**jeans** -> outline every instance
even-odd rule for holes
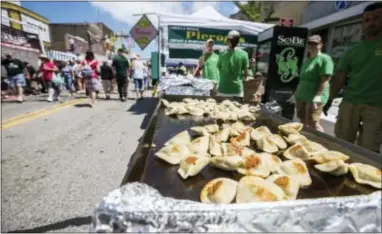
[[[142,79],[134,79],[134,84],[136,92],[137,91],[142,91],[144,90],[143,83],[144,85],[144,80]]]
[[[73,91],[73,81],[72,77],[65,77],[65,88],[69,91]]]
[[[127,77],[117,77],[116,82],[117,80],[117,85],[120,99],[125,98],[127,98],[127,90],[128,86]]]
[[[49,89],[53,89],[54,91],[54,95],[55,97],[59,97],[61,92],[61,88],[60,85],[57,85],[55,84],[51,81],[45,81],[45,84],[47,85],[45,85],[48,89],[49,92]]]
[[[21,73],[13,76],[9,76],[8,81],[9,79],[9,83],[12,88],[21,87],[27,86],[26,85],[26,81],[25,77],[23,73]]]

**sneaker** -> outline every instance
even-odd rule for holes
[[[54,101],[56,101],[60,102],[61,100],[61,98],[60,97],[56,97],[55,96]]]
[[[47,100],[48,102],[52,102],[53,101],[52,98],[48,97]]]
[[[124,103],[126,100],[126,98],[124,97],[121,99]]]
[[[23,102],[23,98],[24,97],[21,96],[17,97],[16,101],[17,99],[17,102],[22,103]]]

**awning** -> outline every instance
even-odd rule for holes
[[[320,18],[310,22],[304,24],[298,27],[304,27],[310,29],[314,29],[331,24],[337,22],[353,17],[357,16],[361,14],[365,8],[367,6],[377,1],[369,1],[371,2],[367,2],[359,4],[355,6],[342,11],[337,12],[333,14]]]

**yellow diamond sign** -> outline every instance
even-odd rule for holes
[[[158,34],[158,32],[146,15],[143,15],[130,31],[130,34],[135,41],[141,49],[142,50],[144,50],[150,43]]]

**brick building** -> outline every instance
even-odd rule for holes
[[[106,35],[110,38],[113,33],[113,31],[103,23],[96,23],[51,23],[50,27],[52,38],[52,44],[51,48],[55,50],[62,51],[70,51],[70,38],[76,44],[77,50],[74,51],[79,54],[83,54],[89,49],[87,32],[90,30],[93,34],[99,33],[100,38],[104,39]],[[91,48],[95,54],[105,56],[106,52],[104,46],[104,40],[96,40],[99,42],[92,43]]]

